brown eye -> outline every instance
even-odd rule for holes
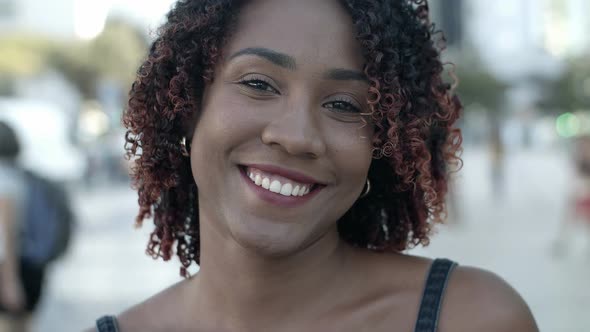
[[[243,80],[239,82],[241,84],[245,86],[254,90],[279,94],[281,94],[267,82],[263,80],[259,79],[246,79],[248,80]]]
[[[323,104],[323,107],[330,109],[332,109],[336,112],[343,113],[359,113],[361,112],[359,108],[355,106],[350,102],[346,100],[339,100],[331,102],[330,102]]]

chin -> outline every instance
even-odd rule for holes
[[[234,240],[244,249],[261,257],[276,258],[286,257],[298,252],[310,242],[312,242],[311,232],[302,232],[300,225],[268,224],[270,222],[261,222],[257,225],[252,224],[246,225],[235,225],[231,231]]]

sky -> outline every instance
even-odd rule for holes
[[[163,22],[163,18],[175,1],[176,0],[104,0],[100,1],[92,0],[75,0],[76,34],[79,38],[90,39],[99,34],[108,15],[120,16],[144,27],[148,32],[156,29]]]
[[[176,1],[172,0],[109,0],[112,2],[111,13],[114,14],[121,14],[134,20],[141,24],[151,28],[156,27],[161,21],[164,15],[167,13],[171,6]]]

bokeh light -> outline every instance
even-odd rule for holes
[[[574,137],[579,133],[581,126],[581,122],[579,117],[572,113],[568,112],[559,116],[556,121],[556,129],[559,136],[566,138]]]
[[[77,37],[85,40],[89,40],[95,38],[103,31],[105,24],[111,5],[108,1],[93,1],[77,0],[75,8],[75,33]]]

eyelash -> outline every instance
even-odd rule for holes
[[[253,78],[240,80],[239,83],[251,89],[263,92],[269,93],[275,93],[280,95],[280,92],[276,89],[265,79],[261,77],[257,77]],[[358,107],[354,106],[354,102],[350,99],[341,97],[336,100],[325,103],[321,106],[331,109],[340,109],[339,113],[360,113],[361,111]],[[344,108],[327,107],[325,106],[331,104],[344,104]],[[265,87],[260,88],[261,83]],[[258,87],[254,86],[257,85]]]
[[[280,93],[267,81],[263,78],[257,77],[254,78],[241,80],[239,83],[245,86],[254,90],[265,92],[270,92],[275,93],[280,95]],[[258,88],[253,85],[253,84],[257,84],[258,85],[262,84],[266,87],[264,88]],[[270,88],[270,91],[267,89]]]
[[[326,107],[326,105],[331,104],[344,104],[345,108],[347,108],[348,109],[344,109],[340,108],[340,112],[339,110],[338,113],[361,113],[361,110],[353,104],[354,102],[350,99],[341,97],[336,100],[323,104],[322,106],[328,108],[332,108],[330,107]]]

